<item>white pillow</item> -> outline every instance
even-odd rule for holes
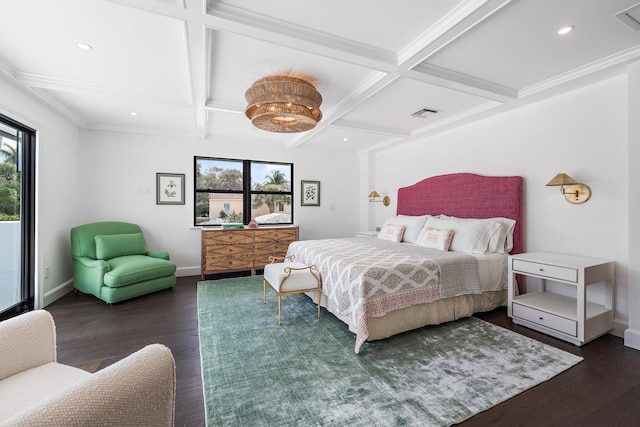
[[[377,236],[379,239],[391,241],[399,243],[401,242],[405,229],[405,225],[399,224],[385,224]]]
[[[398,224],[405,225],[405,229],[402,241],[410,243],[416,243],[419,235],[424,226],[427,219],[428,215],[417,216],[401,215],[397,215],[397,216],[386,220],[384,225],[389,224]]]
[[[490,219],[500,222],[505,230],[506,235],[504,245],[504,249],[503,253],[509,253],[513,248],[513,235],[516,223],[516,221],[508,218],[499,217]]]
[[[426,220],[425,227],[440,229],[453,229],[454,233],[450,248],[451,251],[477,254],[489,253],[496,250],[497,244],[501,236],[501,223],[497,221],[482,219],[439,218],[431,217]],[[504,242],[501,247],[504,248]]]
[[[417,245],[429,248],[437,249],[441,251],[448,251],[454,234],[454,229],[436,229],[428,227],[424,227],[424,232],[420,234],[420,238],[417,242]]]
[[[513,234],[515,227],[516,221],[512,219],[501,217],[497,217],[493,218],[488,218],[485,220],[499,222],[501,226],[500,233],[493,235],[486,253],[509,253],[513,248]],[[475,219],[459,218],[442,214],[439,218],[450,219],[457,219],[462,221],[466,220],[481,221],[484,219]]]

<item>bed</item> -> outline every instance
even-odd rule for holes
[[[522,220],[523,178],[518,176],[500,177],[461,173],[431,177],[398,190],[397,215],[385,222],[382,232],[403,228],[403,237],[401,242],[379,238],[359,238],[327,239],[293,242],[289,247],[287,255],[295,255],[296,261],[316,265],[323,281],[323,292],[320,304],[349,326],[356,335],[355,352],[359,353],[363,342],[387,338],[399,333],[429,325],[438,324],[470,316],[474,313],[492,310],[507,303],[507,287],[506,276],[508,255],[523,252]],[[493,224],[497,218],[511,225],[506,239],[502,234],[496,246],[501,250],[471,251],[462,246],[463,227],[448,234],[451,251],[429,244],[425,247],[424,228],[441,237],[452,220],[455,227],[478,223]],[[419,231],[412,224],[416,224],[426,218]],[[404,222],[403,227],[397,227],[396,221]],[[309,294],[311,298],[318,304],[316,295]]]

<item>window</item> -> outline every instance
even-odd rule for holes
[[[0,273],[0,320],[34,309],[35,271],[35,175],[36,135],[35,131],[0,114],[0,253],[2,253],[2,267]]]
[[[201,157],[195,156],[194,161],[195,191],[194,224],[198,226],[214,226],[226,223],[239,223],[248,224],[253,218],[259,224],[293,224],[292,192],[293,164],[247,160]]]

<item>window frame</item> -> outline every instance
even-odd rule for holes
[[[194,156],[194,199],[193,218],[194,226],[199,227],[222,227],[222,224],[201,224],[197,223],[197,195],[200,193],[215,193],[242,194],[242,216],[244,225],[248,225],[252,218],[252,200],[253,196],[262,194],[271,195],[280,195],[289,196],[291,203],[291,213],[289,222],[280,222],[276,223],[260,224],[260,226],[273,226],[294,225],[294,184],[294,164],[287,162],[266,161],[262,160],[240,159],[216,157],[204,156]],[[197,166],[199,160],[227,161],[232,162],[242,162],[242,190],[218,190],[209,188],[205,189],[197,189]],[[285,166],[290,167],[290,179],[288,191],[254,191],[252,188],[251,170],[253,164],[267,164]],[[208,216],[211,218],[211,211]]]
[[[36,289],[35,284],[36,264],[35,260],[36,250],[35,246],[36,238],[35,222],[36,216],[36,157],[37,131],[7,116],[0,114],[0,122],[17,130],[20,142],[17,146],[18,161],[16,166],[21,175],[20,194],[20,203],[21,209],[20,216],[21,250],[20,282],[21,300],[15,304],[0,312],[0,321],[35,309],[35,297]]]

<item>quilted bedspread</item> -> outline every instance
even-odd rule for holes
[[[444,252],[409,244],[401,244],[374,238],[342,238],[291,242],[287,255],[295,255],[295,261],[316,266],[321,276],[323,293],[336,304],[338,313],[347,317],[356,328],[355,352],[359,353],[360,348],[368,336],[367,318],[380,317],[392,311],[423,303],[427,303],[463,294],[481,294],[477,259],[469,255],[451,252]]]

